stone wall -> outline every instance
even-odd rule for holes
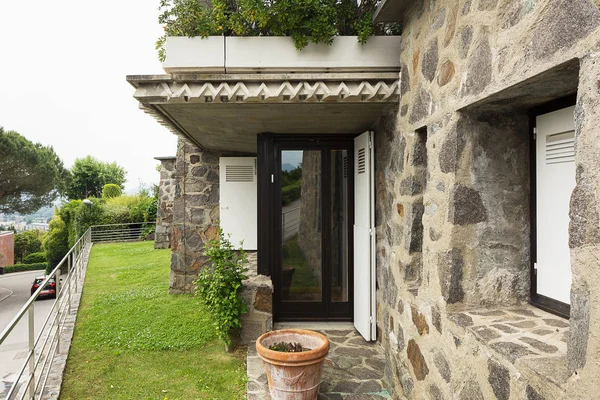
[[[176,163],[176,157],[168,157],[163,158],[155,158],[161,162],[160,171],[157,214],[155,238],[155,249],[171,248],[171,234],[173,219],[173,204],[175,196],[176,186],[176,173],[175,169]]]
[[[586,0],[414,0],[405,12],[402,42],[401,101],[397,109],[382,117],[376,126],[376,188],[378,337],[387,351],[386,376],[397,393],[413,399],[500,399],[587,398],[599,384],[600,338],[595,333],[600,327],[600,293],[593,292],[600,282],[597,264],[600,248],[599,205],[600,187],[599,88],[600,13],[598,2]],[[550,372],[537,370],[531,373],[518,360],[525,344],[510,344],[508,352],[495,351],[462,330],[466,314],[459,312],[484,307],[495,309],[510,306],[518,311],[529,298],[530,226],[529,110],[534,106],[577,92],[576,133],[577,186],[572,196],[570,238],[573,277],[571,327],[566,354],[570,371],[555,379]]]

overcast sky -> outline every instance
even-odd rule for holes
[[[31,141],[53,146],[67,167],[71,167],[75,159],[89,155],[103,161],[116,162],[128,172],[126,186],[128,192],[137,190],[140,181],[149,184],[158,182],[158,174],[154,167],[159,163],[152,157],[175,155],[176,137],[138,108],[138,102],[132,97],[134,90],[125,80],[127,74],[152,74],[163,73],[154,48],[154,43],[163,31],[157,20],[159,0],[112,0],[96,1],[64,0],[57,2],[42,0],[17,1],[1,0],[0,5],[0,126],[18,132]]]

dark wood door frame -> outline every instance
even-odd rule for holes
[[[352,231],[354,216],[353,157],[354,135],[286,135],[263,133],[258,136],[258,255],[258,273],[271,276],[276,289],[273,297],[274,313],[274,320],[351,320],[353,307],[352,299],[353,285],[353,252],[348,250],[348,287],[349,301],[345,303],[330,303],[331,274],[328,265],[330,258],[329,246],[323,246],[322,252],[323,268],[322,294],[324,301],[320,303],[287,303],[283,308],[279,292],[281,260],[281,219],[280,166],[281,162],[279,158],[282,150],[347,150],[348,174],[348,247],[353,245]],[[323,243],[328,243],[330,232],[329,200],[325,192],[321,197],[321,206],[323,211],[322,224]],[[329,168],[322,169],[321,190],[328,191],[331,183]],[[330,165],[330,151],[322,151],[321,166]]]
[[[531,185],[530,194],[530,250],[531,257],[530,266],[530,303],[535,306],[549,312],[564,318],[569,318],[570,314],[570,305],[543,295],[537,293],[537,271],[534,266],[537,261],[537,198],[536,194],[537,182],[537,171],[536,167],[537,163],[535,134],[534,133],[537,123],[535,117],[548,113],[572,106],[576,105],[576,93],[541,105],[531,109],[529,112],[530,140],[529,144],[530,150],[530,181]]]

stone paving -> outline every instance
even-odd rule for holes
[[[323,378],[318,399],[323,400],[345,399],[349,400],[392,399],[386,388],[384,381],[384,357],[382,349],[378,343],[365,341],[355,329],[314,329],[324,334],[330,339],[331,345],[330,351],[325,361],[323,373]],[[255,345],[251,344],[248,349],[247,364],[247,369],[249,380],[247,386],[247,400],[253,400],[270,399],[266,375],[264,371],[262,360],[257,355]]]
[[[535,369],[547,361],[555,361],[555,365],[566,365],[567,343],[569,331],[569,321],[553,315],[531,306],[509,307],[510,308],[472,310],[451,314],[449,318],[475,335],[478,340],[486,345],[514,364],[517,360]]]

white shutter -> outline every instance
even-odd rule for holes
[[[368,341],[376,340],[376,324],[375,245],[374,208],[374,175],[373,132],[366,132],[354,139],[355,166],[354,170],[355,186],[355,214],[354,237],[354,325],[360,334]]]
[[[570,261],[570,252],[568,244],[569,210],[570,197],[576,183],[575,178],[576,168],[574,158],[574,106],[536,117],[536,203],[537,247],[536,274],[538,294],[569,304],[571,283],[572,279]]]
[[[231,235],[230,239],[235,247],[239,247],[243,240],[243,250],[257,250],[257,171],[255,157],[220,157],[220,224],[224,232]]]

